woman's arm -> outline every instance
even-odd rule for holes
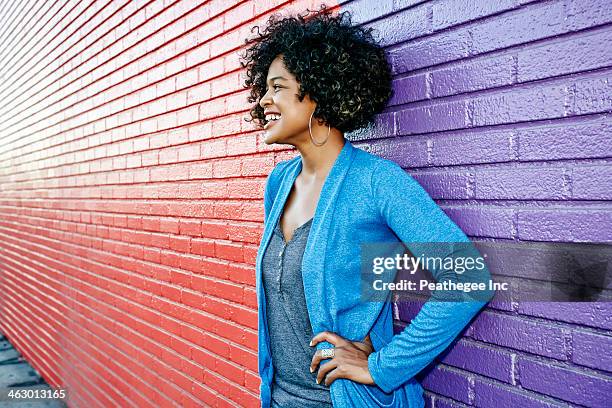
[[[313,337],[311,347],[324,340],[334,345],[334,355],[327,363],[320,366],[317,377],[318,383],[324,378],[327,386],[340,377],[366,384],[374,383],[388,393],[410,379],[442,352],[492,296],[492,291],[486,290],[468,295],[463,292],[443,291],[434,292],[431,298],[403,332],[393,337],[392,341],[375,353],[367,344],[347,340],[333,332],[322,332]],[[371,193],[383,219],[416,256],[451,257],[459,253],[474,257],[481,255],[457,225],[453,223],[416,181],[396,164],[390,161],[382,161],[376,166],[371,183]],[[491,278],[487,268],[475,273],[458,273],[451,269],[433,267],[428,269],[437,281],[449,281],[467,283],[487,282]],[[311,371],[315,370],[326,357],[322,357],[321,350],[316,350],[311,363]],[[432,245],[431,242],[446,243],[461,243],[457,245],[444,244]],[[469,297],[476,295],[476,299]]]
[[[264,223],[267,223],[270,212],[273,202],[274,198],[273,196],[271,183],[272,175],[274,172],[274,168],[270,174],[268,175],[264,191]]]
[[[393,390],[411,378],[425,367],[446,348],[493,295],[492,291],[479,292],[477,301],[464,294],[452,298],[462,301],[432,300],[427,301],[409,325],[399,334],[394,336],[389,344],[368,356],[368,368],[375,383],[386,392]],[[416,257],[429,249],[434,256],[440,256],[431,244],[421,246],[417,243],[444,242],[463,242],[469,254],[479,256],[478,252],[463,232],[442,210],[419,184],[396,163],[387,160],[379,162],[373,174],[371,191],[381,215],[387,224],[406,245]],[[476,275],[458,275],[453,270],[429,269],[437,281],[444,280],[475,280],[479,282],[486,282],[491,278],[487,267]],[[442,245],[436,249],[449,248]]]

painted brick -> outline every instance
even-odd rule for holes
[[[351,141],[368,140],[390,136],[395,136],[396,132],[395,115],[392,111],[389,113],[383,113],[376,116],[373,126],[351,132],[347,136]]]
[[[583,122],[561,123],[554,125],[539,126],[521,129],[516,131],[519,158],[526,161],[535,160],[574,159],[605,157],[612,149],[612,140],[608,137],[612,129],[612,121],[608,118],[604,117]]]
[[[241,136],[233,137],[227,140],[227,155],[241,155],[253,153],[257,152],[257,148],[256,139],[250,135],[245,136]]]
[[[252,181],[248,180],[233,180],[228,183],[227,196],[228,198],[241,199],[255,198],[259,197],[258,194],[263,194],[264,188],[265,187],[264,182],[260,181]]]
[[[450,369],[438,367],[432,370],[425,376],[422,382],[423,386],[432,391],[438,394],[444,395],[469,404],[469,399],[470,379],[460,372]]]
[[[380,40],[380,44],[384,46],[392,44],[396,44],[405,41],[428,34],[431,30],[428,17],[427,17],[429,5],[423,4],[394,14],[384,19],[378,20],[375,23],[365,24],[366,27],[371,27],[375,29]],[[397,26],[402,26],[402,30],[397,30]]]
[[[453,346],[444,356],[441,361],[446,364],[508,383],[512,383],[512,354],[473,343],[469,343],[465,341],[460,341]]]
[[[469,236],[476,237],[511,238],[515,235],[513,220],[515,215],[513,210],[509,209],[502,209],[480,206],[476,208],[467,207],[451,208],[443,207],[444,212]]]
[[[212,172],[213,167],[212,162],[205,163],[199,162],[195,164],[188,165],[189,177],[190,180],[212,178]]]
[[[413,41],[390,52],[390,60],[395,74],[411,71],[421,68],[436,65],[445,62],[456,60],[467,57],[470,51],[470,36],[468,30],[460,30],[446,31],[426,38]]]
[[[470,121],[467,101],[456,101],[458,102],[441,103],[431,104],[403,110],[397,113],[398,127],[398,134],[405,135],[434,132],[469,127]]]
[[[254,392],[259,392],[260,382],[259,375],[257,375],[251,372],[247,371],[245,373],[245,387],[251,391]]]
[[[502,55],[498,57],[484,57],[472,60],[467,63],[452,66],[448,68],[434,71],[432,73],[431,85],[433,97],[438,97],[491,88],[512,84],[514,81],[514,58],[510,55]],[[492,3],[482,3],[485,4],[494,4]]]
[[[218,157],[226,155],[226,151],[227,147],[225,139],[213,139],[215,140],[207,141],[200,145],[200,158],[207,158]]]
[[[512,12],[505,13],[472,26],[469,30],[472,39],[471,54],[477,54],[507,47],[557,35],[565,31],[564,23],[565,17],[564,5],[560,1],[544,3],[536,2],[535,4],[526,6]]]
[[[612,20],[612,13],[607,2],[604,0],[592,0],[587,3],[568,1],[566,2],[567,8],[567,22],[566,22],[568,29],[575,30],[592,27],[611,22]]]
[[[394,317],[398,320],[395,321],[406,322],[410,322],[417,314],[420,310],[424,303],[416,300],[402,300],[400,301],[396,301],[395,305],[396,305],[397,312]]]
[[[512,161],[515,155],[513,145],[513,138],[512,131],[505,130],[503,131],[491,131],[467,132],[463,131],[458,133],[439,135],[432,139],[432,164],[436,166],[485,163]]]
[[[577,167],[572,169],[572,198],[578,199],[612,200],[612,166],[593,166]]]
[[[426,75],[424,74],[417,75],[406,77],[393,82],[394,93],[388,104],[391,105],[397,105],[420,100],[426,99]]]
[[[566,116],[566,110],[565,106],[568,95],[567,84],[559,83],[560,84],[534,85],[483,95],[472,100],[474,124],[479,126],[556,118]]]
[[[213,97],[217,97],[221,95],[227,94],[239,89],[240,89],[241,79],[239,74],[234,73],[222,76],[211,80],[211,93]]]
[[[591,407],[602,407],[607,405],[612,391],[612,380],[608,377],[594,374],[584,373],[572,368],[559,366],[545,362],[526,359],[520,359],[518,364],[521,375],[521,383],[522,387],[571,402]]]
[[[425,393],[424,391],[424,399],[425,403],[424,407],[427,408],[433,408],[434,406],[434,394],[427,392]]]
[[[612,110],[612,84],[610,78],[610,71],[606,71],[603,75],[591,76],[577,80],[574,85],[574,105],[571,111],[575,114],[584,114],[591,113],[608,112]]]
[[[554,326],[500,314],[488,312],[483,312],[474,320],[471,335],[475,339],[489,343],[527,352],[560,360],[566,360],[567,351],[565,341],[565,334],[561,328]]]
[[[612,223],[612,212],[604,210],[580,208],[567,208],[562,211],[558,209],[554,210],[518,210],[518,218],[517,223],[518,237],[525,240],[546,241],[595,242],[612,242],[612,232],[606,227]]]
[[[427,141],[422,139],[420,140],[414,140],[411,138],[407,140],[387,139],[374,142],[368,144],[369,148],[369,152],[376,155],[393,161],[404,167],[419,167],[426,166],[428,161],[427,148]]]
[[[572,347],[573,345],[572,360],[574,363],[593,368],[612,372],[612,356],[609,351],[612,349],[612,336],[606,335],[602,335],[580,331],[572,331]]]
[[[260,175],[262,176],[266,176],[271,172],[275,165],[273,156],[266,156],[262,157],[249,157],[242,159],[242,167],[241,176],[256,176]]]
[[[277,8],[283,3],[286,2],[283,0],[264,0],[256,2],[255,7],[254,14],[256,15],[273,10]],[[268,16],[263,16],[266,17]]]
[[[217,100],[207,100],[199,105],[199,120],[202,121],[210,120],[219,116],[225,113],[226,109],[224,103]],[[230,98],[224,98],[226,105]]]
[[[443,397],[440,397],[434,394],[430,394],[426,400],[426,407],[445,408],[464,408],[469,406],[452,400],[447,399],[443,399]],[[430,401],[428,406],[428,400],[432,400],[433,402]]]
[[[501,12],[518,7],[521,3],[517,0],[504,0],[493,2],[482,2],[474,0],[463,1],[461,0],[453,0],[436,3],[432,6],[433,12],[433,26],[434,30],[439,30],[444,28],[473,20]]]
[[[607,50],[609,44],[612,40],[612,32],[606,28],[583,34],[578,34],[538,46],[527,48],[518,52],[517,57],[518,62],[517,71],[517,78],[521,82],[573,73],[605,67],[612,65],[612,57]]]
[[[242,162],[238,159],[227,159],[225,160],[217,160],[213,162],[213,177],[218,178],[222,178],[237,177],[241,175],[241,168]]]
[[[565,179],[566,171],[564,168],[544,167],[537,168],[532,166],[523,168],[499,168],[488,171],[484,170],[475,172],[475,178],[474,197],[481,199],[517,199],[521,200],[530,199],[562,199],[570,196],[569,187]]]
[[[394,8],[394,2],[390,1],[372,2],[368,0],[358,0],[349,2],[344,6],[342,7],[342,11],[347,11],[351,13],[353,24],[361,24],[380,17],[381,16],[391,13]]]
[[[547,399],[530,392],[513,388],[501,386],[495,383],[490,383],[476,379],[474,389],[475,398],[474,406],[483,408],[496,406],[505,407],[513,407],[548,408],[566,406],[552,400]]]
[[[190,105],[209,100],[211,97],[211,83],[205,83],[203,84],[199,84],[188,89],[187,90],[187,104]],[[208,127],[212,125],[211,123],[208,123]]]
[[[224,23],[223,30],[227,31],[243,23],[254,15],[254,4],[249,2],[240,5],[234,8],[223,14],[223,19]]]
[[[587,303],[579,303],[571,302],[565,303],[557,302],[553,303],[543,302],[523,302],[519,304],[518,310],[521,314],[545,318],[551,320],[555,320],[593,327],[608,330],[612,330],[612,306],[609,302]]]
[[[473,182],[472,174],[466,173],[449,172],[445,173],[431,173],[412,173],[413,178],[423,187],[432,198],[437,199],[463,199],[470,198],[472,194],[471,189],[471,185]]]

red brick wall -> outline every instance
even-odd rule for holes
[[[256,358],[256,307],[254,287],[254,262],[263,219],[262,197],[265,178],[279,159],[260,139],[258,133],[244,119],[249,107],[241,82],[238,52],[253,25],[266,20],[270,11],[286,1],[160,1],[148,1],[3,3],[0,9],[0,212],[2,331],[52,386],[68,388],[71,406],[256,406],[259,383]],[[303,1],[289,5],[295,11],[314,5]]]

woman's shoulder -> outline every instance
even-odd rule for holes
[[[414,199],[414,197],[421,196],[425,191],[415,178],[395,161],[379,156],[371,152],[358,149],[357,153],[353,162],[354,167],[353,172],[358,179],[357,185],[368,191],[371,200],[378,203],[386,199],[390,191],[402,191],[406,192],[406,198]]]
[[[396,174],[398,171],[406,173],[399,164],[391,160],[377,155],[369,151],[364,150],[360,148],[356,148],[356,154],[355,156],[354,165],[359,168],[361,173],[366,173],[374,178],[387,177]]]

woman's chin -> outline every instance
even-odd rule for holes
[[[264,143],[265,143],[269,145],[276,143],[283,143],[283,137],[278,135],[277,133],[269,130],[268,130],[264,132]]]
[[[264,143],[266,143],[268,145],[274,144],[276,142],[275,138],[269,131],[265,131],[264,134]]]

